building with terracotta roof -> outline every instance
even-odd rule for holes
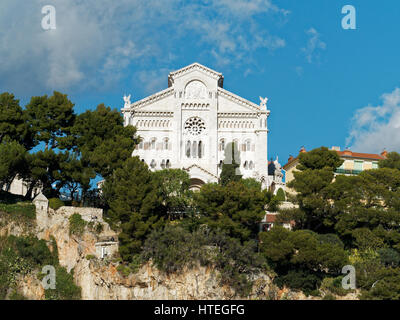
[[[379,160],[385,159],[388,153],[385,149],[381,154],[375,154],[354,152],[348,149],[341,151],[339,147],[332,147],[330,150],[336,151],[342,160],[344,160],[343,164],[335,170],[335,174],[356,175],[360,173],[365,170],[377,169]],[[299,154],[296,158],[292,156],[290,156],[287,163],[283,167],[286,174],[285,178],[286,186],[286,191],[290,193],[295,193],[293,190],[287,187],[287,184],[294,179],[294,172],[299,162],[299,155],[308,151],[303,147],[299,150]]]

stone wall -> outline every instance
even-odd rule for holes
[[[102,222],[103,220],[103,209],[94,208],[78,207],[64,206],[59,208],[56,212],[57,214],[61,214],[67,217],[68,217],[76,213],[81,215],[83,220],[88,221],[86,222],[97,221]]]

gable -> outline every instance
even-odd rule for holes
[[[228,91],[219,87],[218,92],[218,112],[224,113],[241,112],[261,112],[260,107],[254,103],[247,100]]]
[[[143,99],[132,103],[130,108],[124,108],[123,111],[166,111],[173,112],[173,103],[171,103],[174,97],[174,91],[172,88],[168,88],[168,89],[161,91]]]
[[[222,87],[223,85],[223,75],[220,73],[196,62],[192,64],[175,71],[170,73],[168,79],[169,87],[173,85],[177,79],[182,78],[180,77],[190,76],[190,74],[195,73],[200,73],[208,77],[218,81],[218,86]]]

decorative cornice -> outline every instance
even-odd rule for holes
[[[226,112],[218,112],[218,118],[256,118],[258,117],[258,113],[252,112],[230,112],[232,113]]]
[[[174,112],[156,111],[140,111],[130,110],[130,111],[134,117],[173,117],[174,113]]]
[[[232,101],[248,108],[259,113],[262,112],[262,111],[258,105],[243,98],[229,91],[222,88],[218,87],[218,94],[227,98]]]
[[[196,62],[195,63],[180,69],[169,74],[169,78],[173,78],[178,77],[188,72],[190,72],[194,70],[199,70],[209,75],[218,80],[218,79],[223,78],[223,74],[218,72]]]
[[[129,108],[123,108],[122,111],[123,113],[127,112],[136,111],[133,109],[138,109],[143,107],[149,104],[153,103],[173,94],[174,93],[174,89],[172,88],[168,88],[164,90],[154,94],[150,96],[131,104]]]

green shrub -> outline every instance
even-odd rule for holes
[[[320,289],[321,291],[325,291],[328,295],[330,293],[335,295],[344,296],[348,293],[352,291],[353,290],[347,290],[342,287],[342,282],[343,276],[340,276],[336,278],[330,278],[328,277],[323,279]]]
[[[24,276],[34,271],[38,271],[37,275],[37,279],[41,280],[46,275],[41,273],[43,265],[53,265],[56,269],[56,290],[46,290],[45,295],[46,299],[58,300],[63,299],[68,300],[80,298],[80,288],[75,285],[73,281],[73,274],[69,274],[65,269],[59,266],[57,249],[55,239],[51,239],[52,252],[48,247],[44,240],[40,240],[32,236],[24,237],[9,236],[0,238],[0,300],[5,298],[10,289],[15,289],[17,276]],[[14,290],[9,297],[11,300],[21,300],[25,298]]]
[[[88,223],[88,228],[92,231],[98,233],[96,234],[100,234],[103,230],[104,228],[102,223],[99,223],[97,222],[92,221]]]
[[[53,209],[53,210],[57,210],[61,207],[65,205],[63,201],[58,198],[53,198],[49,199],[49,207]]]
[[[8,204],[0,203],[0,211],[10,214],[11,217],[20,217],[24,218],[33,219],[32,220],[36,218],[36,209],[34,205],[32,203],[28,202],[18,202],[20,203],[12,204]]]
[[[97,223],[95,229],[95,231],[99,234],[103,231],[104,227],[103,224],[99,223]]]
[[[282,188],[279,188],[276,195],[276,199],[279,201],[286,201],[286,198],[285,193]]]
[[[81,297],[81,288],[75,285],[73,278],[73,271],[70,273],[67,272],[66,269],[60,266],[56,266],[56,289],[49,289],[45,290],[45,296],[46,300],[79,300]]]
[[[17,292],[18,291],[13,291],[9,296],[9,300],[27,300],[27,299],[24,295]]]
[[[331,294],[328,294],[324,296],[323,299],[324,300],[336,300],[336,297],[335,296]]]
[[[131,273],[131,269],[127,266],[123,264],[119,264],[121,265],[118,265],[117,270],[119,272],[124,276],[126,277],[130,275]]]
[[[400,300],[400,268],[382,268],[377,272],[377,276],[373,284],[367,290],[363,290],[360,299],[363,300]]]
[[[290,270],[287,274],[279,276],[274,280],[276,284],[280,287],[286,286],[293,289],[302,290],[306,295],[310,295],[314,290],[316,290],[321,282],[321,277],[315,273],[313,273],[308,270]]]
[[[246,296],[251,288],[252,282],[249,280],[251,276],[266,268],[264,264],[264,259],[256,252],[257,248],[256,243],[251,241],[241,244],[239,239],[230,238],[227,234],[220,231],[213,231],[203,228],[191,233],[179,226],[175,226],[167,225],[164,229],[152,232],[145,242],[142,254],[143,260],[147,260],[151,259],[157,268],[168,273],[180,272],[185,267],[191,268],[200,263],[200,265],[213,265],[221,272],[221,285],[228,285],[235,289],[239,295]]]
[[[333,245],[337,245],[341,248],[344,248],[344,245],[340,238],[335,234],[317,234],[317,237],[321,244],[325,243]]]
[[[10,236],[9,239],[10,246],[16,249],[20,257],[30,262],[35,266],[53,265],[58,263],[57,259],[48,247],[45,240],[40,240],[35,237],[30,236],[28,237],[18,237]]]
[[[400,255],[396,250],[389,248],[378,249],[380,260],[385,266],[395,267],[399,266],[400,260]]]
[[[70,231],[69,231],[71,235],[75,235],[79,236],[83,234],[86,225],[86,221],[82,219],[81,215],[77,213],[75,213],[69,217],[69,227]]]
[[[86,259],[89,260],[96,259],[96,256],[92,254],[88,254],[87,256],[86,254]]]
[[[46,246],[46,243],[42,240],[32,237],[19,237],[11,236],[7,238],[1,238],[0,245],[0,299],[5,299],[6,295],[10,288],[14,288],[16,284],[16,279],[19,274],[21,276],[26,275],[32,271],[41,267],[41,265],[54,262],[54,260],[50,251]]]

